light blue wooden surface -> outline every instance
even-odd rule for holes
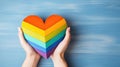
[[[71,27],[72,39],[71,44],[70,44],[66,54],[66,59],[68,63],[69,67],[120,67],[120,0],[58,0],[51,0],[47,1],[43,0],[0,0],[0,67],[20,67],[23,62],[25,57],[25,53],[21,46],[20,45],[19,40],[17,34],[17,27],[21,26],[21,21],[28,15],[34,14],[43,17],[44,19],[48,16],[55,13],[61,15],[67,19],[68,23]],[[39,63],[39,67],[53,67],[53,63],[52,63],[51,59],[46,60],[42,58]]]

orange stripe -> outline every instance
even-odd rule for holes
[[[45,30],[52,26],[62,19],[65,19],[61,17],[62,16],[56,15],[52,15],[47,18],[45,22],[45,24],[42,19],[43,18],[38,17],[40,16],[33,15],[31,15],[29,16],[24,19],[24,21],[33,25],[41,29]]]
[[[27,16],[23,21],[24,21],[39,28],[42,29],[46,28],[43,26],[45,26],[43,21],[41,17],[34,15],[29,15],[31,16]]]
[[[60,17],[62,16],[56,15],[52,15],[48,17],[45,22],[46,29],[52,26],[61,20],[65,18]]]

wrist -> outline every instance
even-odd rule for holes
[[[24,62],[22,66],[23,67],[37,67],[38,62],[40,58],[40,56],[36,54],[37,55],[33,55],[27,54]]]
[[[51,58],[53,61],[56,60],[60,59],[64,59],[64,56],[61,54],[55,54],[57,55],[52,55]]]
[[[33,59],[33,60],[36,59],[37,60],[38,59],[39,61],[40,57],[39,55],[26,55],[26,58]]]
[[[54,67],[67,67],[67,64],[64,58],[64,55],[60,54],[59,55],[51,56],[51,58],[54,64]],[[59,66],[60,65],[62,66]]]
[[[35,62],[33,63],[38,63],[39,59],[40,59],[40,55],[36,54],[31,55],[30,53],[30,55],[26,55],[26,58],[31,59],[31,61]]]

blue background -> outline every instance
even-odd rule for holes
[[[19,40],[17,34],[17,27],[21,26],[21,23],[23,19],[27,16],[32,14],[40,16],[45,19],[46,18],[50,15],[53,14],[58,14],[62,16],[66,19],[68,23],[71,28],[72,40],[69,46],[65,56],[68,63],[69,67],[120,67],[120,18],[120,0],[58,0],[51,0],[47,1],[43,0],[0,0],[0,67],[21,67],[22,64],[25,58],[25,53],[19,42]],[[42,58],[39,63],[39,67],[53,67],[53,63],[52,63],[51,59],[46,60]]]

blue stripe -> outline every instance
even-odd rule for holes
[[[27,41],[31,46],[45,53],[46,52],[50,51],[50,50],[56,46],[62,41],[64,37],[62,37],[57,41],[55,42],[50,46],[46,49],[40,46],[39,46],[36,44],[28,40]]]

